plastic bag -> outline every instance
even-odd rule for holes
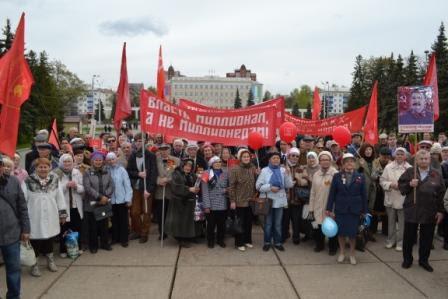
[[[21,242],[20,245],[20,261],[21,265],[26,266],[32,266],[36,264],[36,258],[34,250],[29,241],[25,242]]]
[[[65,245],[67,250],[67,256],[73,259],[76,259],[79,255],[79,249],[78,242],[79,234],[80,233],[69,230],[64,234]]]
[[[205,215],[203,207],[203,203],[198,201],[196,198],[196,202],[194,212],[194,221],[196,221],[196,222],[205,220]]]

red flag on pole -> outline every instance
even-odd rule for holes
[[[378,118],[377,101],[378,91],[377,89],[378,81],[375,81],[372,91],[371,97],[364,125],[364,141],[373,145],[378,142]]]
[[[438,85],[437,75],[436,56],[434,52],[431,56],[427,71],[425,75],[423,84],[427,86],[431,86],[433,89],[433,105],[434,117],[434,121],[438,120],[439,116],[439,106]]]
[[[28,99],[31,89],[31,87],[34,82],[32,74],[26,61],[24,55],[24,37],[25,15],[23,12],[11,47],[5,55],[0,59],[0,104],[2,104],[2,109],[0,117],[0,151],[9,156],[13,157],[15,152],[17,139],[20,115],[20,106]]]
[[[49,138],[48,143],[54,145],[59,151],[60,147],[59,138],[56,119],[54,119],[52,123],[50,134],[49,133]]]
[[[119,85],[117,91],[117,98],[114,119],[114,127],[118,135],[122,125],[122,120],[127,118],[127,117],[131,116],[132,112],[130,99],[127,70],[126,53],[126,43],[124,43],[122,53],[122,60],[121,65],[120,80]]]
[[[320,118],[321,108],[321,101],[318,89],[316,86],[314,90],[313,101],[313,107],[312,116],[312,120],[317,120]]]
[[[162,49],[160,45],[159,52],[158,66],[157,75],[157,96],[158,98],[165,99],[164,88],[165,90],[165,75],[163,66],[162,53]]]

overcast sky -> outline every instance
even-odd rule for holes
[[[411,50],[422,57],[435,39],[441,22],[448,23],[448,0],[336,0],[249,1],[239,0],[214,1],[187,0],[183,1],[113,0],[0,0],[0,21],[3,29],[6,18],[10,18],[15,31],[22,10],[26,13],[26,48],[38,51],[47,51],[51,58],[60,60],[86,82],[90,82],[93,74],[100,74],[102,87],[115,89],[118,85],[122,42],[127,41],[128,76],[130,82],[143,82],[145,86],[155,85],[158,49],[162,44],[165,69],[171,64],[184,75],[195,76],[208,75],[212,69],[215,75],[222,76],[243,64],[257,74],[258,81],[273,93],[287,93],[303,84],[320,85],[322,81],[350,86],[355,55],[360,54],[366,57],[401,53],[407,56]]]

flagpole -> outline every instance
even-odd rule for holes
[[[146,167],[145,150],[146,144],[145,140],[146,134],[142,131],[141,130],[142,138],[142,148],[143,166],[143,172],[145,172],[145,175],[143,179],[144,185],[143,197],[144,203],[144,211],[146,215],[148,212],[148,205],[147,198],[145,198],[145,192],[147,192],[147,184]]]

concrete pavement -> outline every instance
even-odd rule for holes
[[[311,241],[295,246],[290,241],[285,244],[286,252],[275,251],[263,252],[261,248],[262,240],[262,230],[257,226],[254,231],[254,248],[241,253],[233,248],[233,239],[227,239],[227,248],[208,249],[204,243],[194,244],[190,249],[179,248],[173,240],[167,239],[162,250],[154,232],[147,243],[142,245],[135,241],[130,242],[129,248],[123,248],[117,244],[111,252],[100,250],[95,256],[87,252],[73,262],[68,259],[56,259],[60,272],[52,273],[45,269],[45,260],[41,260],[43,276],[35,279],[29,275],[28,269],[22,268],[23,298],[161,298],[337,298],[448,298],[448,252],[441,249],[442,243],[436,239],[435,248],[431,254],[431,264],[434,268],[434,273],[428,273],[418,266],[416,261],[411,269],[405,270],[401,269],[401,253],[384,248],[384,237],[377,235],[378,243],[368,243],[366,253],[357,252],[358,265],[337,264],[335,256],[329,256],[326,252],[314,253]],[[0,296],[5,297],[4,283],[5,279],[4,269],[0,269]],[[417,258],[417,249],[413,257]]]

